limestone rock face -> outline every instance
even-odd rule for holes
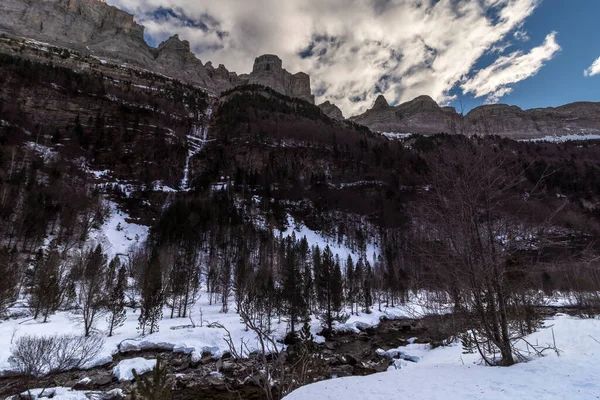
[[[326,115],[335,120],[340,120],[340,121],[344,120],[343,114],[341,110],[334,104],[328,101],[326,101],[318,106]]]
[[[444,132],[448,132],[450,126],[452,122],[452,112],[441,108],[430,96],[420,96],[411,101],[399,105],[395,107],[390,107],[384,96],[380,95],[376,100],[372,108],[361,115],[349,118],[355,122],[367,126],[373,130],[386,132],[431,134]]]
[[[421,96],[391,108],[383,96],[379,96],[371,109],[360,115],[349,118],[355,122],[362,124],[376,131],[384,132],[431,134],[444,132],[449,133],[488,135],[498,135],[515,139],[524,139],[573,134],[600,134],[600,103],[583,102],[568,104],[560,107],[523,110],[519,107],[499,104],[477,107],[464,116],[460,114],[452,107],[441,107],[428,96]]]
[[[314,97],[311,93],[310,82],[310,78],[307,74],[300,72],[293,75],[283,68],[282,61],[277,55],[266,54],[256,58],[254,63],[252,72],[248,75],[243,76],[249,84],[257,84],[267,86],[275,90],[280,93],[293,97],[300,98],[314,104]]]
[[[195,84],[204,88],[215,95],[234,86],[235,75],[226,70],[224,66],[220,65],[218,69],[214,69],[209,61],[205,66],[191,51],[190,44],[188,41],[179,39],[178,35],[174,35],[159,45],[157,49],[157,56],[152,66],[152,70],[178,79],[187,82]]]
[[[144,27],[136,23],[133,16],[115,7],[107,5],[104,1],[94,0],[38,0],[34,1],[20,0],[1,0],[0,5],[0,32],[11,34],[50,43],[57,46],[64,47],[101,56],[109,56],[117,53],[121,55],[120,59],[124,61],[144,65],[150,63],[154,58],[153,50],[145,43],[143,35]]]
[[[500,104],[477,107],[466,115],[467,126],[471,126],[473,132],[481,135],[492,134],[518,139],[568,135],[573,134],[600,134],[600,103],[594,102],[577,102],[561,106],[524,110],[518,107]]]
[[[103,0],[0,0],[0,33],[32,39],[121,63],[126,63],[168,76],[201,87],[215,95],[236,86],[251,83],[268,86],[285,95],[301,98],[314,104],[314,97],[311,93],[310,78],[307,74],[301,72],[293,75],[283,68],[281,59],[274,55],[264,55],[256,59],[252,73],[238,76],[221,65],[215,69],[210,62],[205,65],[192,53],[190,43],[175,35],[162,43],[156,49],[148,46],[144,39],[144,27],[136,23],[134,16],[108,4]]]

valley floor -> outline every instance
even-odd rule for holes
[[[385,400],[408,396],[412,398],[426,400],[442,399],[446,400],[459,399],[495,400],[504,399],[600,399],[600,319],[582,319],[560,314],[545,321],[544,328],[526,338],[530,344],[544,346],[553,346],[553,331],[559,356],[552,350],[547,350],[544,357],[537,357],[529,362],[507,367],[488,367],[478,364],[478,354],[464,354],[460,344],[429,350],[427,344],[411,344],[403,348],[406,353],[420,358],[417,363],[409,362],[398,363],[399,369],[363,377],[348,377],[319,382],[299,389],[287,396],[286,400]],[[527,350],[527,343],[521,342],[520,347]]]

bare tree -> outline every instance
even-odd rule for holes
[[[428,158],[430,187],[425,192],[415,209],[416,254],[422,265],[421,275],[430,289],[445,291],[454,305],[454,311],[468,317],[468,325],[472,330],[474,343],[487,364],[510,365],[516,361],[513,355],[513,340],[524,333],[515,331],[515,327],[532,326],[532,324],[515,324],[515,319],[533,317],[522,311],[530,299],[524,293],[530,281],[535,259],[522,256],[528,251],[536,249],[540,245],[551,216],[541,222],[528,218],[528,207],[533,201],[531,185],[527,186],[522,165],[513,161],[502,151],[473,142],[462,141],[458,144],[433,153]]]
[[[239,312],[242,319],[246,325],[247,329],[255,333],[258,346],[258,356],[256,360],[259,365],[254,365],[253,381],[263,390],[265,400],[270,400],[282,398],[297,388],[312,382],[314,377],[323,372],[324,362],[308,326],[306,322],[300,332],[299,341],[285,350],[283,344],[277,342],[273,335],[251,318],[247,312],[250,307],[247,303],[243,302]],[[222,324],[211,324],[226,331],[225,338],[233,358],[240,359],[253,353],[246,342],[242,341],[239,348],[234,342],[229,331]]]
[[[104,303],[106,296],[103,290],[106,268],[106,256],[102,253],[102,248],[99,244],[94,250],[90,250],[86,254],[81,256],[79,261],[80,273],[80,286],[78,294],[78,306],[81,312],[84,326],[84,333],[86,337],[90,336],[98,316],[104,312]]]

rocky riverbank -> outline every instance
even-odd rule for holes
[[[79,391],[94,392],[94,399],[115,400],[127,397],[131,391],[133,383],[127,380],[119,381],[112,371],[121,360],[137,358],[155,359],[159,355],[167,365],[169,376],[173,383],[173,399],[240,399],[261,399],[264,395],[254,376],[259,361],[255,358],[236,360],[226,353],[222,358],[216,359],[209,354],[204,354],[200,360],[194,360],[187,354],[148,349],[143,351],[120,353],[114,356],[110,363],[87,370],[79,370],[62,373],[30,382],[28,387],[64,387]],[[376,350],[394,349],[414,341],[425,342],[429,340],[428,331],[421,320],[398,320],[394,321],[383,321],[379,326],[362,331],[358,334],[336,334],[319,346],[318,351],[323,367],[310,379],[315,381],[339,377],[357,375],[368,375],[387,370],[394,360],[388,355]],[[19,376],[5,376],[0,379],[0,398],[11,396],[27,390],[27,378]]]

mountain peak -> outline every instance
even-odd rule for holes
[[[412,100],[412,102],[420,102],[435,103],[437,106],[437,102],[434,99],[427,95],[420,95]]]
[[[376,110],[388,108],[390,107],[389,104],[386,99],[383,95],[379,95],[375,101],[373,105],[372,110]]]

